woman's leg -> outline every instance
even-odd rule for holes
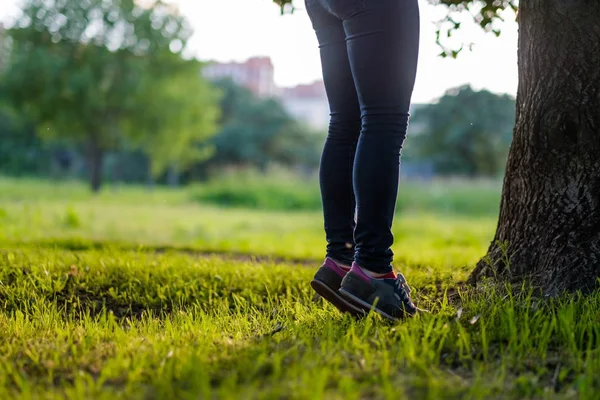
[[[361,108],[362,128],[355,158],[353,181],[357,205],[357,223],[355,231],[356,251],[355,259],[358,265],[371,272],[384,274],[391,271],[393,235],[391,230],[397,197],[399,174],[400,154],[407,130],[410,103],[416,74],[419,40],[419,13],[417,0],[367,0],[362,10],[344,20],[343,24],[347,41],[348,56]]]
[[[355,204],[352,179],[355,153],[361,126],[359,103],[348,58],[345,33],[342,21],[328,12],[315,0],[307,0],[306,5],[318,39],[324,80],[331,116],[328,134],[322,154],[320,170],[320,185],[322,198],[327,246],[327,256],[343,264],[350,265],[354,259],[354,252]]]

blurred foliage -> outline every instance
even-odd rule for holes
[[[43,174],[52,160],[52,155],[50,149],[43,146],[42,142],[37,135],[33,126],[21,120],[7,108],[0,108],[0,170],[5,174],[15,176]]]
[[[321,206],[321,199],[317,180],[312,177],[304,179],[292,172],[281,170],[271,170],[266,174],[251,170],[237,171],[233,170],[220,174],[209,182],[191,188],[191,199],[200,203],[210,203],[222,206],[269,210],[319,210]]]
[[[277,164],[285,166],[297,166],[313,169],[317,167],[320,159],[320,148],[324,140],[324,136],[313,132],[290,116],[277,99],[260,99],[247,89],[237,85],[228,78],[215,83],[221,90],[223,94],[221,104],[222,115],[220,121],[222,128],[212,141],[215,147],[215,155],[207,164],[208,168],[231,166],[244,167],[254,167],[264,171],[270,164]]]
[[[464,50],[467,45],[470,49],[471,44],[461,43],[460,46],[449,46],[445,43],[461,27],[461,23],[457,17],[465,15],[472,17],[473,22],[481,27],[486,32],[491,32],[498,36],[502,33],[498,23],[504,21],[506,14],[503,12],[510,10],[517,14],[518,10],[518,0],[429,0],[430,4],[443,6],[447,6],[447,13],[445,17],[437,23],[436,38],[436,43],[441,47],[441,57],[451,57],[456,58],[460,52]]]
[[[510,10],[517,13],[519,0],[427,0],[434,5],[445,6],[447,10],[446,16],[437,23],[436,38],[436,42],[441,48],[440,56],[456,58],[463,49],[471,44],[461,43],[461,46],[448,46],[445,42],[460,28],[461,24],[457,17],[460,15],[469,15],[477,25],[481,26],[486,32],[492,32],[499,37],[501,32],[498,28],[498,22],[504,21],[503,11]],[[282,14],[286,12],[294,12],[293,0],[273,0],[281,9]]]
[[[416,132],[409,140],[411,156],[420,160],[426,160],[432,163],[437,174],[442,175],[493,176],[502,174],[511,142],[515,116],[515,100],[507,95],[497,95],[486,90],[474,91],[469,85],[449,90],[437,103],[428,105],[416,111],[412,121],[415,125],[421,126],[420,132]]]
[[[116,148],[131,135],[137,140],[141,132],[126,128],[133,126],[149,126],[156,117],[163,119],[173,118],[174,113],[167,107],[150,106],[150,99],[144,104],[150,108],[140,107],[140,99],[150,96],[146,88],[155,81],[165,86],[168,78],[177,76],[174,72],[183,61],[180,55],[191,32],[186,22],[173,6],[161,1],[140,3],[133,0],[25,0],[22,5],[22,15],[8,31],[11,39],[10,57],[2,81],[2,91],[15,108],[36,123],[43,138],[67,138],[76,143],[85,144],[92,188],[97,191],[101,184],[102,165],[106,151]],[[189,122],[176,121],[173,126],[187,130]],[[189,97],[185,101],[196,102],[190,98],[202,93],[178,92]],[[153,152],[154,158],[171,160],[173,156],[163,157]],[[155,125],[154,135],[167,124]],[[204,134],[209,134],[213,127],[205,126]],[[198,138],[186,131],[182,136]],[[198,119],[186,115],[189,121]],[[193,82],[190,87],[199,88]]]
[[[171,174],[178,174],[197,162],[206,160],[214,154],[214,146],[207,141],[218,131],[220,92],[212,85],[200,78],[202,65],[196,60],[181,60],[172,70],[172,74],[152,81],[146,80],[139,92],[134,106],[140,114],[147,116],[141,120],[129,120],[125,127],[134,144],[138,146],[148,155],[150,163],[150,174],[152,178],[158,177],[168,169]]]

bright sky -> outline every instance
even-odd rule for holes
[[[301,0],[295,2],[298,9],[293,15],[280,15],[278,7],[269,0],[171,0],[180,4],[181,10],[191,23],[195,31],[188,50],[201,60],[242,61],[251,56],[262,55],[270,56],[274,62],[276,84],[283,86],[290,86],[301,83],[307,83],[321,78],[320,62],[316,39]],[[464,23],[456,39],[475,43],[472,51],[463,51],[457,60],[438,58],[440,50],[435,43],[435,22],[444,15],[444,7],[428,5],[427,0],[419,0],[421,7],[421,39],[419,64],[413,102],[419,103],[431,101],[441,96],[449,88],[468,83],[477,89],[485,88],[497,93],[515,94],[518,80],[517,71],[517,25],[512,14],[505,17],[507,21],[501,25],[502,34],[498,39],[492,34],[486,34],[473,23]],[[18,12],[18,0],[1,0],[0,20],[7,21]]]

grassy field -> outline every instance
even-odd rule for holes
[[[406,207],[395,220],[396,266],[409,278],[417,305],[432,312],[393,325],[372,314],[360,321],[343,314],[313,295],[309,282],[323,256],[322,222],[318,211],[268,211],[222,208],[205,204],[196,197],[203,187],[176,191],[123,188],[92,197],[82,185],[0,180],[0,399],[111,398],[143,399],[282,398],[298,399],[499,398],[600,398],[600,295],[544,300],[532,298],[526,289],[515,292],[499,288],[476,291],[462,285],[473,265],[485,251],[494,232],[495,216],[485,213],[450,212],[442,206]],[[419,187],[420,196],[437,196],[447,186]],[[477,187],[467,187],[459,204],[469,204],[468,196],[477,196]]]

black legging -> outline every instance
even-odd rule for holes
[[[398,190],[400,153],[408,125],[409,109],[416,74],[419,40],[419,17],[418,0],[306,0],[306,6],[318,39],[324,80],[330,107],[331,117],[328,134],[321,160],[320,179],[327,243],[327,256],[344,263],[355,261],[362,267],[377,273],[391,272],[393,235],[391,231]],[[356,224],[353,216],[356,209]]]

